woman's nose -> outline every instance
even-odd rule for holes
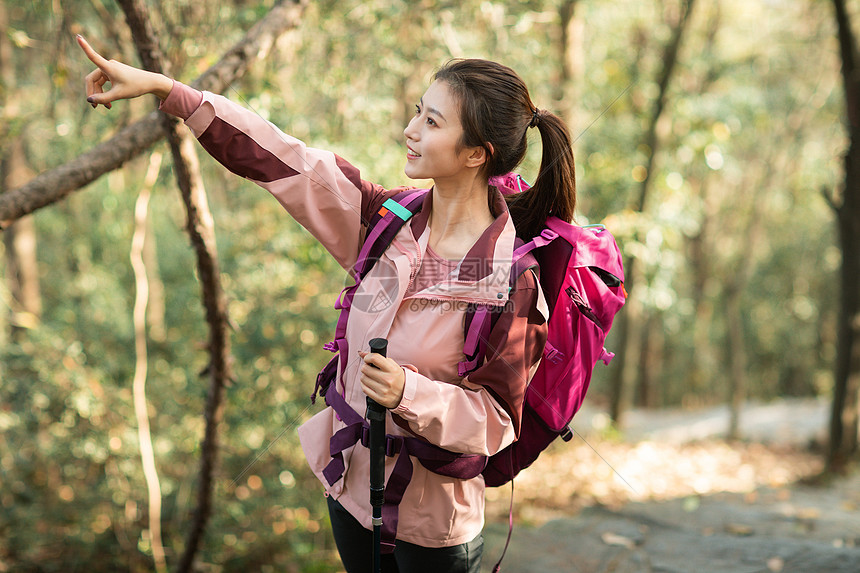
[[[416,139],[416,132],[414,128],[414,123],[417,117],[412,117],[405,128],[403,132],[404,136],[408,139]]]

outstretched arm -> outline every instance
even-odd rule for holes
[[[94,108],[101,104],[109,109],[112,107],[111,102],[123,99],[129,99],[152,93],[163,100],[167,97],[173,86],[173,80],[161,74],[148,71],[133,67],[115,60],[107,60],[95,51],[82,36],[78,34],[77,41],[87,56],[98,67],[85,77],[87,100]],[[109,91],[104,91],[104,85],[110,83]]]
[[[113,101],[133,98],[152,93],[162,100],[161,110],[183,120],[210,155],[234,173],[253,181],[271,193],[301,225],[310,231],[344,268],[349,269],[355,264],[359,251],[363,216],[373,212],[368,205],[382,205],[376,198],[383,192],[382,188],[361,179],[358,169],[331,152],[310,148],[300,141],[284,133],[254,112],[213,93],[201,92],[158,73],[142,70],[101,56],[79,35],[77,42],[97,68],[86,77],[87,101],[94,107],[100,104],[110,108]]]

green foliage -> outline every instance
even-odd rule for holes
[[[604,222],[643,270],[635,291],[653,327],[648,365],[662,404],[722,402],[728,389],[726,300],[729,286],[740,284],[751,396],[828,395],[834,350],[835,272],[839,261],[830,212],[819,191],[836,189],[843,147],[837,59],[829,13],[801,3],[698,2],[669,94],[669,111],[658,126],[660,145],[653,168],[651,195],[643,213],[631,210],[650,151],[642,144],[676,2],[603,3],[580,0],[577,9],[585,24],[574,133],[579,185],[579,222]],[[17,571],[147,571],[153,569],[147,530],[147,502],[132,402],[134,281],[128,260],[135,203],[147,162],[142,158],[36,215],[44,310],[40,325],[6,336],[0,350],[0,567]],[[265,193],[230,175],[201,152],[201,166],[215,220],[222,276],[233,324],[234,383],[227,391],[213,513],[200,559],[207,571],[331,571],[337,567],[320,487],[303,460],[294,428],[318,409],[307,406],[316,372],[329,356],[320,346],[330,338],[337,315],[330,307],[346,276],[325,251]],[[435,69],[452,56],[477,56],[502,60],[522,73],[538,106],[552,109],[569,86],[559,86],[559,2],[363,2],[348,0],[309,3],[300,31],[225,94],[311,144],[332,150],[358,165],[365,177],[389,187],[404,184],[402,130]],[[82,102],[81,79],[92,68],[73,44],[73,32],[83,32],[108,56],[136,60],[116,6],[102,2],[7,3],[17,85],[8,92],[0,133],[26,137],[28,161],[35,172],[61,165],[153,107],[146,97],[95,113]],[[151,331],[147,387],[156,459],[164,499],[164,538],[170,565],[179,557],[195,496],[205,390],[206,334],[193,254],[183,231],[184,213],[166,160],[151,200],[150,222],[158,262],[148,270],[164,284],[164,335]],[[216,60],[272,3],[270,2],[148,2],[176,77],[187,82]],[[521,173],[533,181],[541,155],[536,137]],[[606,393],[607,368],[596,369],[591,397],[598,400]]]
[[[30,569],[65,571],[85,565],[94,570],[150,570],[146,499],[131,392],[135,350],[130,318],[135,289],[128,262],[136,182],[112,192],[110,177],[90,193],[75,195],[62,210],[44,210],[38,216],[40,242],[62,246],[73,236],[70,247],[42,249],[43,260],[53,279],[46,281],[44,321],[2,348],[0,465],[4,474],[0,518],[0,558]],[[221,453],[215,493],[216,504],[201,561],[232,568],[325,571],[333,548],[325,523],[325,506],[318,481],[310,474],[297,443],[295,427],[311,415],[308,399],[316,372],[329,354],[319,347],[331,335],[334,312],[330,306],[343,281],[341,270],[308,234],[290,220],[270,197],[240,181],[229,180],[230,200],[215,205],[225,288],[228,293],[234,332],[235,383],[228,389],[224,418],[220,428]],[[199,375],[206,365],[205,332],[192,254],[182,231],[178,200],[165,177],[166,186],[152,199],[152,223],[159,255],[157,270],[165,288],[165,340],[149,342],[148,394],[155,453],[164,501],[164,536],[169,558],[180,554],[186,525],[193,510],[206,383]],[[129,181],[139,181],[140,161],[129,167]]]

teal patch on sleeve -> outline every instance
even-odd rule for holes
[[[398,217],[405,221],[410,219],[412,217],[412,213],[409,210],[390,198],[383,203],[383,207],[394,213]]]

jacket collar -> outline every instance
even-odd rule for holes
[[[422,294],[441,296],[475,298],[487,303],[500,305],[507,302],[510,280],[511,262],[516,236],[515,229],[502,193],[494,186],[489,186],[490,202],[495,219],[482,234],[459,263],[456,276],[452,276],[449,280],[425,290]],[[421,210],[412,218],[410,227],[414,236],[421,248],[422,256],[426,251],[430,231],[427,225],[432,207],[432,188],[426,195]]]

